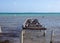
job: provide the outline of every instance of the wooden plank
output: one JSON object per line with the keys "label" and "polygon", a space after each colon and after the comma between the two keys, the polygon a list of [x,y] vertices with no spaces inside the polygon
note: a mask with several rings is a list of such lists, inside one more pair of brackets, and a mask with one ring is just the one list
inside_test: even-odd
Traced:
{"label": "wooden plank", "polygon": [[35,30],[46,30],[46,28],[39,27],[41,28],[37,27],[23,27],[23,29]]}

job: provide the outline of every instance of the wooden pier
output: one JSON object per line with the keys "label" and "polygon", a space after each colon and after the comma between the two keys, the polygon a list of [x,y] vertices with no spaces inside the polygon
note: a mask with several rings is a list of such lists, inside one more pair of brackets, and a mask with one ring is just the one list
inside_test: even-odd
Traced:
{"label": "wooden pier", "polygon": [[46,29],[48,28],[43,27],[38,21],[37,19],[31,20],[32,19],[28,19],[27,21],[26,19],[25,25],[22,25],[22,30],[23,28],[22,32],[21,36],[22,35],[21,39],[21,43],[25,43],[23,42],[23,38],[24,30],[40,30],[41,31],[42,29],[43,33],[44,38],[45,37]]}

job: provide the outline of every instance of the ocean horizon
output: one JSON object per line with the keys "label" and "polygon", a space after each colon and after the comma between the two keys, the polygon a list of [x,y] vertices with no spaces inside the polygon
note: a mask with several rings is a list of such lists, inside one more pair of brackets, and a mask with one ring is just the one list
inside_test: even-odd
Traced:
{"label": "ocean horizon", "polygon": [[0,16],[60,16],[60,13],[0,13]]}

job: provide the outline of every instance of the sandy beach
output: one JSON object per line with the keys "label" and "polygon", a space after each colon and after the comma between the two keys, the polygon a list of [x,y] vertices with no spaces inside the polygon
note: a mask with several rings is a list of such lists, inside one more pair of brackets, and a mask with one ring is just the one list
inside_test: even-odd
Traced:
{"label": "sandy beach", "polygon": [[[43,16],[38,16],[34,17],[36,16],[33,16],[29,17],[31,16],[27,17],[24,16],[24,18],[19,16],[14,17],[16,16],[0,16],[0,26],[4,26],[9,28],[6,28],[2,29],[4,33],[5,32],[8,30],[12,30],[13,29],[14,30],[21,31],[22,27],[21,27],[24,22],[27,18],[37,18],[41,24],[47,28],[46,32],[46,36],[44,37],[42,36],[43,30],[41,33],[40,30],[26,30],[26,34],[25,32],[23,39],[24,38],[23,40],[25,40],[22,42],[27,43],[50,43],[51,35],[51,30],[53,30],[55,35],[53,37],[53,43],[60,43],[60,16],[44,16],[44,18],[41,17]],[[15,40],[11,42],[16,43],[20,43],[21,42],[20,37],[18,38],[8,38],[10,41],[10,39]],[[5,39],[7,39],[6,37]],[[11,28],[12,27],[14,28]],[[20,34],[20,36],[21,36],[21,35]],[[0,37],[0,39],[1,39],[1,38]]]}
{"label": "sandy beach", "polygon": [[[24,43],[50,43],[51,37],[51,31],[47,30],[45,38],[43,35],[43,32],[41,32],[38,30],[26,30],[26,33],[24,35],[24,39],[23,37],[24,41],[23,39]],[[60,43],[60,35],[56,33],[59,33],[57,32],[55,33],[54,31],[54,35],[52,39],[54,40],[52,40],[53,42],[54,43]]]}

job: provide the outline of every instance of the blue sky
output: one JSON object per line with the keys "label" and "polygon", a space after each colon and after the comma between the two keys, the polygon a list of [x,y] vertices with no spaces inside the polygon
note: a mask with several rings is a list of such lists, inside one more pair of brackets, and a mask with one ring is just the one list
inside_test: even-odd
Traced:
{"label": "blue sky", "polygon": [[60,12],[60,0],[0,0],[0,12]]}

